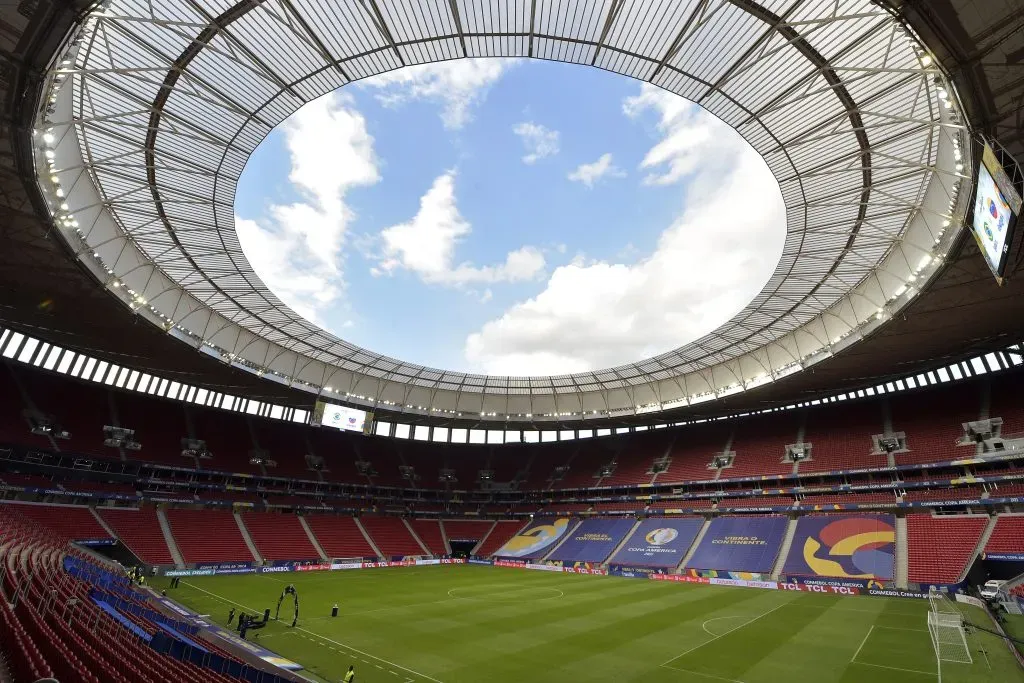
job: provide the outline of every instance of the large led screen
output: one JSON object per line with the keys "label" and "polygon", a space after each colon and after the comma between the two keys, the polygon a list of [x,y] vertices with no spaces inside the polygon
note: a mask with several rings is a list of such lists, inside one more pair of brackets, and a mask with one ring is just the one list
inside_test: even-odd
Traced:
{"label": "large led screen", "polygon": [[1003,276],[1007,258],[1012,241],[1017,217],[1020,211],[1020,199],[1006,175],[991,148],[984,146],[979,169],[973,211],[972,229],[981,250],[992,272],[999,278]]}
{"label": "large led screen", "polygon": [[366,432],[371,414],[361,410],[325,402],[317,402],[313,419],[323,426],[350,431]]}
{"label": "large led screen", "polygon": [[997,276],[1001,276],[1005,258],[1009,244],[1010,231],[1014,222],[1014,216],[1008,204],[985,165],[981,165],[979,169],[977,190],[974,211],[973,227],[977,240],[990,267]]}

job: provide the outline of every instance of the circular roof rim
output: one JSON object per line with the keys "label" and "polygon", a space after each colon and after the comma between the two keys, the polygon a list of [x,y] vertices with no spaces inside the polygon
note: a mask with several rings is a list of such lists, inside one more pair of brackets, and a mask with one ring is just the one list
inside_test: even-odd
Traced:
{"label": "circular roof rim", "polygon": [[[557,375],[545,377],[514,377],[479,375],[468,373],[459,373],[408,364],[396,359],[388,359],[384,357],[346,343],[347,346],[353,347],[352,353],[357,354],[362,352],[375,357],[375,360],[389,360],[398,366],[416,371],[416,375],[423,373],[434,373],[440,375],[439,381],[446,379],[450,382],[452,378],[461,377],[464,381],[470,379],[478,379],[484,381],[475,386],[483,390],[489,387],[508,386],[513,380],[523,380],[530,383],[531,393],[538,387],[534,386],[536,380],[548,380],[552,390],[557,392],[558,388],[551,380],[558,379],[571,380],[577,391],[585,391],[579,385],[581,379],[586,383],[592,383],[601,381],[599,375],[613,375],[619,381],[626,381],[630,380],[629,371],[634,371],[638,374],[644,374],[648,372],[639,367],[640,365],[658,363],[662,369],[673,369],[674,367],[660,362],[664,357],[672,355],[671,353],[633,363],[586,373],[577,373],[570,375]],[[147,173],[153,178],[154,182],[151,186],[156,193],[155,177],[156,173],[154,159],[150,156],[147,160]],[[855,134],[867,145],[866,134],[861,127],[855,127]],[[147,137],[153,140],[155,145],[156,131],[156,126],[151,126]],[[864,202],[861,202],[858,220],[862,220],[865,209]],[[870,157],[870,148],[866,149],[862,146],[860,155]],[[754,6],[752,2],[732,2],[735,5]],[[870,167],[864,170],[867,182],[870,182]],[[239,4],[254,7],[261,3],[255,2]],[[159,115],[154,107],[151,117],[151,121]],[[848,251],[852,242],[852,235],[844,251]],[[170,93],[170,89],[163,89],[162,93]],[[865,187],[864,192],[870,192],[870,187]],[[626,370],[626,377],[621,373]],[[832,271],[837,267],[833,264]],[[773,33],[769,29],[768,34]],[[694,345],[699,344],[699,340]],[[409,378],[415,379],[415,376]]]}

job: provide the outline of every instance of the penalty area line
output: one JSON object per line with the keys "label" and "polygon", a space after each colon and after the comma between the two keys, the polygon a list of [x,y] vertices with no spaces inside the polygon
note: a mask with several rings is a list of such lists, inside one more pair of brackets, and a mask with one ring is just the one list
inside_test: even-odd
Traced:
{"label": "penalty area line", "polygon": [[664,665],[659,665],[663,668],[688,673],[694,675],[731,683],[745,683],[737,679],[732,679],[719,676],[702,672]]}
{"label": "penalty area line", "polygon": [[857,657],[870,637],[872,633],[875,626],[872,624],[867,633],[852,657],[851,658],[850,662],[854,663]]}
{"label": "penalty area line", "polygon": [[905,672],[918,674],[931,677],[932,676],[937,676],[938,674],[934,672],[927,672],[919,670],[896,667],[860,661],[851,661],[851,663],[861,665]]}
{"label": "penalty area line", "polygon": [[[352,652],[388,665],[396,668],[409,674],[437,683],[443,683],[443,682],[429,676],[382,658],[376,656],[340,642],[331,639],[301,627],[296,626],[295,630],[301,631],[322,640],[343,648]],[[205,589],[190,583],[182,581],[184,585],[207,594],[223,602],[237,606],[247,610],[258,611],[253,608],[231,600]]]}

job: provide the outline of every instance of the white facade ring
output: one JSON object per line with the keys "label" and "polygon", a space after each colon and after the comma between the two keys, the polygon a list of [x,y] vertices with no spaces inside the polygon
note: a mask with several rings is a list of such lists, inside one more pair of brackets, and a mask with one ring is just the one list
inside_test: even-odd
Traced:
{"label": "white facade ring", "polygon": [[[56,227],[83,264],[139,316],[225,363],[334,401],[395,412],[496,422],[540,422],[627,416],[696,404],[766,384],[829,357],[883,325],[928,285],[962,228],[972,182],[969,134],[956,94],[926,49],[892,12],[866,0],[351,0],[109,0],[79,24],[50,70],[34,136],[38,181]],[[766,286],[740,313],[708,335],[657,357],[604,370],[546,377],[510,377],[452,372],[403,362],[348,343],[300,317],[270,292],[245,259],[235,231],[233,196],[247,158],[272,129],[305,103],[354,81],[412,64],[473,57],[529,57],[585,64],[649,82],[698,104],[739,132],[762,155],[779,184],[786,207],[787,235],[781,260]]]}

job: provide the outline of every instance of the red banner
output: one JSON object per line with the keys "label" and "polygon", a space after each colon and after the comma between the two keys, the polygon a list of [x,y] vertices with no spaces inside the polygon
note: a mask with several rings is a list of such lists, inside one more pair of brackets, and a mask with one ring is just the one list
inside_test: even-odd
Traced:
{"label": "red banner", "polygon": [[845,586],[817,585],[813,585],[793,583],[778,583],[778,590],[810,592],[843,595],[861,595],[861,589],[857,587]]}

